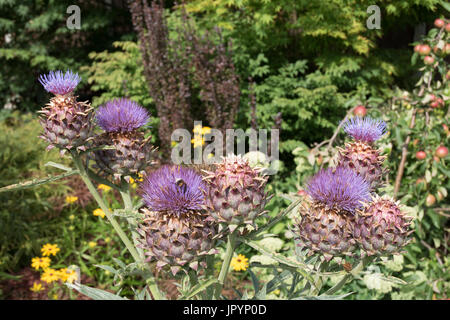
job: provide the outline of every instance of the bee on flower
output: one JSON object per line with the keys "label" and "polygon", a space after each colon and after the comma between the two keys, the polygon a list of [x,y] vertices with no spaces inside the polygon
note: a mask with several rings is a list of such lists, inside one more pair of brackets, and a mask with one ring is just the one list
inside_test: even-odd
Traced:
{"label": "bee on flower", "polygon": [[46,257],[34,257],[36,258],[32,258],[32,262],[31,266],[36,270],[39,270],[40,268],[45,269],[50,266],[50,258]]}
{"label": "bee on flower", "polygon": [[240,254],[239,253],[237,257],[233,257],[231,261],[231,267],[232,267],[234,271],[246,271],[249,265],[248,260],[249,259],[245,257],[245,255]]}
{"label": "bee on flower", "polygon": [[44,256],[48,256],[52,255],[55,256],[60,250],[60,249],[57,244],[53,244],[47,243],[41,249],[42,255]]}

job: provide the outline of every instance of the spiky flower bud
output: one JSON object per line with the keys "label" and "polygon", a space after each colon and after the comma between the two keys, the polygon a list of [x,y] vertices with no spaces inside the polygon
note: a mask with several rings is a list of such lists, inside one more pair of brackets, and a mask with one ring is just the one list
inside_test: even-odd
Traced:
{"label": "spiky flower bud", "polygon": [[338,165],[350,168],[360,174],[370,183],[372,188],[378,187],[381,183],[381,179],[384,172],[382,166],[386,157],[381,155],[381,150],[375,149],[372,144],[383,136],[386,130],[386,123],[381,120],[375,120],[368,117],[364,118],[358,117],[347,120],[344,124],[344,131],[355,140],[346,144],[344,149],[339,148]]}
{"label": "spiky flower bud", "polygon": [[364,209],[359,211],[355,218],[354,229],[354,237],[363,250],[362,255],[381,255],[397,253],[409,242],[408,235],[413,232],[410,228],[410,222],[412,217],[406,216],[401,210],[399,204],[392,199],[385,197],[381,197],[375,196],[372,202],[366,205]]}
{"label": "spiky flower bud", "polygon": [[264,208],[270,197],[263,191],[269,177],[261,175],[260,169],[251,167],[246,159],[242,158],[240,155],[236,156],[231,154],[224,158],[222,163],[217,164],[215,172],[207,172],[205,179],[207,186],[205,193],[206,206],[213,218],[218,222],[226,223],[232,232],[237,226],[249,224],[255,225],[255,219],[263,213]]}
{"label": "spiky flower bud", "polygon": [[146,206],[142,211],[144,219],[139,231],[143,237],[143,247],[150,260],[153,258],[157,260],[157,267],[161,268],[168,264],[175,275],[185,264],[196,270],[201,257],[207,254],[214,253],[213,245],[216,232],[214,223],[203,209],[204,201],[204,196],[201,190],[206,188],[201,175],[194,170],[177,166],[165,166],[147,175],[140,186],[140,192]]}
{"label": "spiky flower bud", "polygon": [[96,113],[96,119],[97,123],[105,132],[95,137],[94,141],[94,145],[98,147],[107,146],[113,147],[113,149],[100,149],[94,151],[94,158],[98,167],[104,172],[108,174],[113,174],[115,179],[120,179],[122,176],[128,180],[131,176],[143,171],[151,160],[152,147],[150,143],[151,137],[145,138],[143,133],[137,130],[148,122],[150,117],[147,111],[135,102],[128,99],[123,98],[108,102],[103,106],[99,107]]}
{"label": "spiky flower bud", "polygon": [[47,91],[55,95],[45,107],[40,110],[40,122],[44,130],[43,134],[39,137],[50,143],[47,149],[58,147],[63,154],[66,149],[78,148],[84,151],[85,145],[89,140],[92,134],[93,127],[92,120],[93,110],[88,102],[78,102],[72,92],[76,87],[81,79],[78,75],[68,70],[64,75],[62,71],[52,71],[47,75],[40,75],[39,81]]}
{"label": "spiky flower bud", "polygon": [[359,175],[351,169],[340,167],[334,169],[328,169],[319,171],[308,183],[306,191],[308,196],[300,207],[301,221],[297,222],[296,228],[293,233],[298,234],[297,241],[297,245],[303,249],[305,248],[309,249],[309,254],[320,253],[328,260],[334,256],[351,255],[355,245],[355,241],[352,236],[353,232],[351,218],[356,210],[363,207],[363,203],[370,200],[369,184]]}

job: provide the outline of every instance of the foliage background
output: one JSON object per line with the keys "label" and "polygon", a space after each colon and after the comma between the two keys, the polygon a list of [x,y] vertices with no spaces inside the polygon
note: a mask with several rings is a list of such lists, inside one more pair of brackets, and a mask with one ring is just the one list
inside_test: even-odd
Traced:
{"label": "foliage background", "polygon": [[[279,195],[294,193],[301,187],[307,177],[319,168],[319,153],[310,152],[315,144],[330,138],[340,121],[354,105],[362,103],[370,108],[370,115],[383,117],[392,126],[398,126],[382,144],[391,158],[392,172],[396,171],[402,142],[408,132],[409,109],[406,104],[383,103],[405,91],[411,91],[418,79],[417,65],[411,64],[412,44],[431,28],[435,18],[448,15],[448,4],[439,0],[374,1],[326,0],[309,1],[269,0],[190,0],[186,5],[200,34],[217,26],[221,29],[224,40],[231,40],[233,47],[233,61],[240,79],[241,101],[235,127],[249,128],[252,117],[250,82],[255,96],[257,126],[268,129],[275,125],[275,116],[281,111],[281,157],[283,170],[271,182],[270,189]],[[82,99],[90,99],[95,107],[113,98],[127,96],[149,109],[153,116],[152,133],[156,134],[159,121],[144,75],[139,46],[125,1],[78,1],[82,14],[82,30],[68,30],[65,25],[66,9],[72,1],[0,0],[0,106],[5,109],[17,109],[21,113],[38,110],[46,103],[48,96],[36,81],[38,75],[49,70],[70,68],[82,74],[83,82],[77,90]],[[427,298],[448,296],[448,258],[441,255],[448,250],[448,219],[424,205],[427,194],[449,189],[448,168],[443,161],[440,166],[429,161],[425,164],[414,164],[407,168],[401,192],[405,203],[421,218],[415,227],[417,240],[400,260],[390,260],[375,266],[373,273],[342,290],[358,292],[355,299],[372,298]],[[66,183],[60,183],[37,190],[0,195],[1,242],[0,251],[0,272],[15,272],[28,265],[29,258],[38,253],[39,246],[50,238],[50,230],[58,230],[59,220],[47,213],[56,210],[51,200],[75,192]],[[1,113],[0,168],[0,186],[50,170],[42,165],[58,156],[53,153],[45,153],[42,143],[36,144],[39,127],[30,114],[21,115],[4,109]],[[448,123],[448,112],[439,110],[430,127],[419,122],[413,133],[419,138],[426,127],[430,134],[417,145],[412,145],[407,163],[414,163],[413,154],[422,147],[448,144],[448,135],[441,128],[442,123]],[[171,1],[165,1],[168,26],[173,35],[180,26],[180,8]],[[374,4],[381,6],[381,30],[366,29],[367,7]],[[407,286],[391,286],[372,274],[392,274],[411,283]],[[271,230],[285,241],[278,250],[288,252],[290,240],[285,233],[287,220]],[[269,209],[275,212],[289,203],[281,198],[272,202]],[[415,181],[420,177],[427,177],[427,187],[416,186]],[[323,148],[320,162],[331,161],[331,156]],[[93,234],[97,219],[86,219]],[[435,206],[449,207],[445,197]],[[56,229],[41,227],[52,224]]]}

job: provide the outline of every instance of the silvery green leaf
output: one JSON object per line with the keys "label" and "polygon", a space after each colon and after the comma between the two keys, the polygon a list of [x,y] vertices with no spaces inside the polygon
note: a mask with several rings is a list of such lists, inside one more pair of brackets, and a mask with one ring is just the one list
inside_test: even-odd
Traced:
{"label": "silvery green leaf", "polygon": [[127,298],[121,297],[115,294],[99,289],[90,287],[80,284],[76,284],[65,283],[68,287],[77,291],[95,300],[128,300]]}
{"label": "silvery green leaf", "polygon": [[120,260],[116,258],[112,257],[113,261],[119,265],[122,269],[125,269],[126,268],[126,264]]}
{"label": "silvery green leaf", "polygon": [[99,265],[95,264],[94,266],[95,266],[102,269],[112,273],[115,274],[119,273],[118,272],[117,270],[110,266],[104,265]]}
{"label": "silvery green leaf", "polygon": [[49,162],[48,162],[43,166],[51,166],[68,172],[74,169],[71,168],[51,161]]}
{"label": "silvery green leaf", "polygon": [[203,291],[210,286],[214,284],[218,283],[218,280],[213,278],[205,282],[197,284],[198,285],[194,286],[186,296],[187,299],[194,297],[194,296]]}
{"label": "silvery green leaf", "polygon": [[350,293],[339,295],[331,296],[327,295],[313,296],[304,296],[292,299],[295,300],[341,300],[350,295],[354,293],[355,292],[350,292]]}
{"label": "silvery green leaf", "polygon": [[259,291],[255,293],[254,299],[259,300],[264,300],[266,299],[267,289],[267,284],[265,284]]}
{"label": "silvery green leaf", "polygon": [[28,181],[18,183],[0,188],[0,193],[3,192],[13,191],[25,189],[33,187],[58,180],[66,177],[74,175],[79,173],[79,171],[77,170],[73,170],[63,174],[55,176],[51,176],[46,178],[40,179],[35,179]]}

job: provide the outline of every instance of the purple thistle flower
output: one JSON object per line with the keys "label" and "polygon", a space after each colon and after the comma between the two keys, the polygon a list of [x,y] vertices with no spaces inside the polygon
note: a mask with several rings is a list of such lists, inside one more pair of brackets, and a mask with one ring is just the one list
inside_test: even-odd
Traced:
{"label": "purple thistle flower", "polygon": [[386,130],[386,123],[382,120],[376,120],[369,117],[364,118],[358,117],[354,117],[344,122],[344,131],[355,140],[371,143],[381,138],[385,134]]}
{"label": "purple thistle flower", "polygon": [[335,169],[328,168],[320,171],[308,181],[306,192],[316,201],[324,204],[330,208],[335,208],[353,212],[356,208],[360,208],[362,206],[362,202],[369,201],[371,197],[369,192],[370,187],[369,183],[364,180],[364,178],[351,169],[344,167],[339,167]]}
{"label": "purple thistle flower", "polygon": [[204,203],[204,196],[202,191],[205,187],[202,177],[195,170],[178,166],[164,166],[159,169],[149,174],[140,185],[141,194],[146,205],[150,210],[160,212],[165,212],[179,215],[191,211],[201,210]]}
{"label": "purple thistle flower", "polygon": [[97,124],[106,132],[127,132],[135,130],[141,127],[147,123],[150,116],[147,110],[135,102],[125,98],[117,99],[108,102],[97,110],[96,115]]}
{"label": "purple thistle flower", "polygon": [[40,76],[38,80],[44,87],[47,92],[51,92],[55,95],[65,95],[72,92],[74,90],[81,80],[81,78],[76,72],[75,74],[68,69],[64,75],[62,71],[58,70],[59,71],[50,71],[48,75],[45,74]]}

